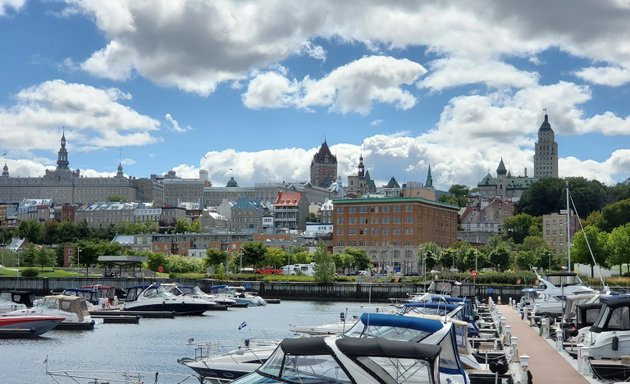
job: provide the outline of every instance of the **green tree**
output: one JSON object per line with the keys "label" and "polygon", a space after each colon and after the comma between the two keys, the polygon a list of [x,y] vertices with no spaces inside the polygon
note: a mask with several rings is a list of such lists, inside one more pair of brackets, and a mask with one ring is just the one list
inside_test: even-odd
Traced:
{"label": "green tree", "polygon": [[320,220],[318,216],[314,213],[309,213],[306,217],[305,221],[308,222],[319,222]]}
{"label": "green tree", "polygon": [[194,220],[190,225],[188,231],[194,233],[199,233],[203,232],[203,229],[199,220]]}
{"label": "green tree", "polygon": [[[595,263],[606,268],[608,265],[607,254],[608,234],[600,230],[594,226],[589,226],[584,228],[584,230],[576,233],[572,241],[571,248],[572,262],[576,263],[587,264],[591,266],[591,277],[594,277],[594,267]],[[589,244],[592,251],[592,258],[589,249]]]}
{"label": "green tree", "polygon": [[535,252],[527,250],[522,249],[516,252],[515,257],[514,263],[517,268],[523,270],[530,270],[536,263],[536,256]]}
{"label": "green tree", "polygon": [[530,235],[531,228],[536,226],[537,221],[530,215],[522,213],[523,214],[518,214],[511,217],[507,217],[505,218],[502,231],[504,238],[512,240],[515,244],[521,244],[526,237]]}
{"label": "green tree", "polygon": [[613,203],[625,199],[630,198],[630,177],[623,182],[619,183],[614,186],[610,187],[608,191],[608,202]]}
{"label": "green tree", "polygon": [[25,220],[19,223],[18,230],[18,237],[27,239],[31,243],[38,244],[42,244],[43,236],[43,226],[39,221],[35,220]]}
{"label": "green tree", "polygon": [[59,223],[55,220],[49,220],[44,222],[43,231],[43,243],[51,245],[51,244],[55,244],[59,243],[59,235],[58,237],[59,230],[58,232]]}
{"label": "green tree", "polygon": [[503,269],[510,268],[511,255],[512,253],[509,247],[508,243],[503,242],[503,243],[498,245],[487,252],[488,257],[490,262],[499,272]]}
{"label": "green tree", "polygon": [[148,255],[148,268],[153,271],[157,272],[160,266],[164,268],[166,272],[169,272],[167,268],[166,256],[164,254],[158,253],[151,253],[149,254]]}
{"label": "green tree", "polygon": [[[420,245],[417,250],[416,255],[416,259],[422,273],[432,270],[441,258],[444,251],[437,243],[431,242],[425,242]],[[424,266],[424,270],[422,270],[422,266]]]}
{"label": "green tree", "polygon": [[308,264],[312,262],[312,258],[310,254],[305,250],[301,250],[303,251],[294,252],[291,256],[291,260],[290,260],[292,264],[297,263],[304,264]]}
{"label": "green tree", "polygon": [[608,232],[612,231],[615,228],[624,225],[630,221],[630,198],[629,198],[613,203],[606,206],[602,209],[602,216],[603,220],[602,224],[601,229]]}
{"label": "green tree", "polygon": [[314,270],[314,281],[319,284],[330,284],[334,282],[335,276],[335,267],[332,255],[328,253],[324,244],[320,242],[318,244],[313,258],[315,263]]}
{"label": "green tree", "polygon": [[50,267],[55,265],[56,259],[56,254],[54,250],[49,248],[43,248],[37,252],[35,259],[35,264],[41,267],[42,271],[46,266]]}
{"label": "green tree", "polygon": [[37,255],[39,252],[37,248],[34,244],[29,244],[22,250],[21,250],[19,255],[20,259],[19,260],[20,266],[24,266],[31,267],[35,266]]}
{"label": "green tree", "polygon": [[565,196],[566,184],[564,180],[556,178],[547,177],[539,179],[530,185],[523,193],[515,207],[515,213],[525,213],[531,216],[542,216],[542,215],[560,211],[560,209],[566,208],[566,198]]}
{"label": "green tree", "polygon": [[595,226],[601,229],[603,229],[604,220],[603,215],[601,211],[592,211],[588,216],[582,223],[583,223],[584,227],[591,225]]}
{"label": "green tree", "polygon": [[267,246],[260,242],[250,242],[245,244],[241,250],[243,259],[243,264],[255,266],[256,265],[261,265],[264,261],[264,257],[266,252]]}
{"label": "green tree", "polygon": [[174,228],[174,233],[185,233],[190,231],[190,226],[187,220],[185,219],[177,219]]}
{"label": "green tree", "polygon": [[630,268],[630,259],[630,223],[613,229],[608,238],[609,261],[609,265],[619,265],[620,274],[623,274],[622,268],[622,264],[626,264],[626,268]]}
{"label": "green tree", "polygon": [[220,264],[225,263],[228,255],[227,252],[221,252],[215,249],[208,249],[206,252],[205,265],[208,267],[214,267],[216,272],[216,267]]}
{"label": "green tree", "polygon": [[449,194],[441,195],[438,199],[438,201],[454,205],[457,205],[461,207],[465,207],[468,203],[468,197],[470,190],[468,186],[457,184],[453,184],[449,189]]}
{"label": "green tree", "polygon": [[371,264],[371,260],[366,251],[360,248],[350,247],[344,248],[344,253],[350,256],[350,263],[348,266],[353,268],[357,270],[365,270],[369,268]]}
{"label": "green tree", "polygon": [[275,268],[279,268],[285,264],[287,259],[286,254],[284,250],[280,248],[271,247],[267,247],[264,256],[262,264],[258,266],[271,266]]}

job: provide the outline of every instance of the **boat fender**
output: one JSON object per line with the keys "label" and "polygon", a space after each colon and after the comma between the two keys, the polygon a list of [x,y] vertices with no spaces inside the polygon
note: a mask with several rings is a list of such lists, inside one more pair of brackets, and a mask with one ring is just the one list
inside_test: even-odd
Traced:
{"label": "boat fender", "polygon": [[618,335],[617,337],[615,333],[612,339],[612,349],[613,351],[617,351],[619,346],[619,340]]}

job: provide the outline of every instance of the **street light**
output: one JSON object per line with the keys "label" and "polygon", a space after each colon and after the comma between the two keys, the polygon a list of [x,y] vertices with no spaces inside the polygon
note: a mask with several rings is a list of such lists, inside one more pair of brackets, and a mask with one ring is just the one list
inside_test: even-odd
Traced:
{"label": "street light", "polygon": [[79,274],[80,272],[80,254],[81,250],[80,247],[77,247],[77,267],[79,270]]}

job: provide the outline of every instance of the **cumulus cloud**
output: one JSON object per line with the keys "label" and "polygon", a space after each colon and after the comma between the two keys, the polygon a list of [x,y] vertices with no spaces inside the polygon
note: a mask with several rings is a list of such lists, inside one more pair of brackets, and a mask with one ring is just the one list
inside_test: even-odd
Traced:
{"label": "cumulus cloud", "polygon": [[10,9],[11,9],[16,12],[20,10],[25,4],[27,0],[0,0],[0,17],[5,16],[8,14]]}
{"label": "cumulus cloud", "polygon": [[344,113],[353,112],[368,114],[374,102],[392,104],[401,109],[409,109],[416,104],[416,97],[402,87],[413,84],[427,71],[423,66],[407,59],[398,59],[386,56],[368,56],[352,62],[336,69],[323,78],[318,80],[307,77],[301,81],[289,80],[282,74],[271,72],[260,74],[250,81],[247,91],[242,96],[246,106],[253,108],[275,108],[293,105],[301,108],[324,107]]}
{"label": "cumulus cloud", "polygon": [[144,145],[156,141],[151,133],[159,128],[159,122],[151,117],[141,114],[122,103],[130,100],[131,95],[116,88],[99,88],[77,83],[67,83],[62,80],[51,80],[21,90],[15,96],[15,105],[0,108],[0,131],[6,146],[20,150],[32,150],[36,149],[57,150],[61,131],[65,128],[66,136],[72,136],[72,145],[86,149]]}
{"label": "cumulus cloud", "polygon": [[630,70],[627,68],[607,66],[609,67],[590,67],[581,69],[575,73],[578,77],[586,81],[596,84],[610,86],[620,86],[630,82]]}

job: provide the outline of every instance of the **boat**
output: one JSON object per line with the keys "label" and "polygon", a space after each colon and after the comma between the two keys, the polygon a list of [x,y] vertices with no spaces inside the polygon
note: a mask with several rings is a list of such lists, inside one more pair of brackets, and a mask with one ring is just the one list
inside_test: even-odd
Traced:
{"label": "boat", "polygon": [[192,297],[180,296],[176,296],[166,290],[160,283],[135,286],[128,288],[124,304],[122,310],[127,311],[169,311],[175,313],[175,315],[201,315],[205,312],[212,309],[213,303]]}
{"label": "boat", "polygon": [[559,317],[563,315],[566,304],[566,296],[570,295],[589,294],[596,293],[593,289],[584,285],[578,275],[573,272],[554,272],[543,276],[537,273],[537,278],[539,282],[537,290],[538,298],[534,301],[533,310],[534,316]]}
{"label": "boat", "polygon": [[34,296],[31,291],[14,290],[0,293],[0,314],[4,313],[18,310],[22,310],[33,306]]}
{"label": "boat", "polygon": [[110,292],[114,292],[114,287],[98,285],[90,286],[76,288],[66,288],[60,293],[64,295],[81,297],[85,299],[88,305],[89,311],[104,310],[111,310],[120,309],[120,303],[115,295],[109,296]]}
{"label": "boat", "polygon": [[86,300],[81,297],[64,295],[48,295],[37,301],[35,305],[31,308],[8,312],[5,316],[43,315],[62,317],[65,319],[54,328],[57,330],[94,330],[95,322],[91,317],[89,313]]}
{"label": "boat", "polygon": [[589,363],[595,375],[601,379],[627,381],[630,377],[630,295],[621,295],[619,296],[604,296],[600,298],[601,307],[597,318],[584,338],[584,344],[588,349]]}
{"label": "boat", "polygon": [[57,327],[65,318],[60,316],[28,315],[16,315],[12,316],[0,316],[0,338],[37,337]]}
{"label": "boat", "polygon": [[400,384],[413,383],[440,384],[439,364],[441,347],[435,345],[395,341],[378,338],[348,338],[337,336],[283,339],[269,359],[255,371],[232,382],[234,384],[304,383],[315,384],[355,383],[368,384],[396,383]]}
{"label": "boat", "polygon": [[236,301],[225,296],[212,295],[205,292],[198,286],[180,284],[178,283],[169,283],[165,284],[162,284],[169,292],[177,296],[183,296],[196,298],[204,300],[214,304],[213,309],[221,310],[234,305]]}
{"label": "boat", "polygon": [[263,306],[267,305],[267,301],[263,298],[257,295],[250,292],[247,292],[245,288],[241,286],[220,285],[216,285],[210,287],[211,294],[223,294],[241,304],[246,304],[249,306]]}

